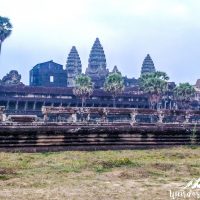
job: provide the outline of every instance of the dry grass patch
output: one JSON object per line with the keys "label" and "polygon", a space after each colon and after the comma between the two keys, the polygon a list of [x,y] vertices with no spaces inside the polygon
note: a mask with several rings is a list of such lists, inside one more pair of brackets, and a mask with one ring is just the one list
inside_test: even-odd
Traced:
{"label": "dry grass patch", "polygon": [[16,174],[15,170],[14,169],[4,168],[0,168],[0,181],[3,180],[7,180],[14,177]]}
{"label": "dry grass patch", "polygon": [[31,200],[36,199],[49,200],[68,200],[75,199],[73,200],[85,199],[89,200],[106,199],[132,199],[146,200],[151,199],[169,199],[169,189],[178,188],[193,178],[198,178],[200,175],[200,147],[180,147],[176,148],[151,150],[104,151],[82,152],[73,151],[50,153],[0,153],[0,199],[3,200]]}

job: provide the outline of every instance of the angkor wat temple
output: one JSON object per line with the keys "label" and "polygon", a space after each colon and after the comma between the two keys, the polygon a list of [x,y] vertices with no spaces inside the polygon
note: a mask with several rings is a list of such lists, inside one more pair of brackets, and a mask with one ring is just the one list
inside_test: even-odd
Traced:
{"label": "angkor wat temple", "polygon": [[[33,67],[30,71],[30,86],[58,87],[74,87],[75,83],[75,78],[82,73],[82,67],[81,60],[79,56],[78,52],[75,46],[73,46],[68,55],[66,63],[66,68],[63,70],[63,66],[52,61],[44,62],[45,63],[40,63]],[[91,49],[89,56],[88,62],[88,66],[85,72],[86,75],[89,76],[94,84],[94,87],[97,89],[103,88],[105,80],[109,73],[109,71],[107,67],[106,58],[104,51],[99,39],[97,37]],[[150,72],[156,71],[155,70],[154,64],[149,55],[148,54],[143,63],[141,73]],[[122,77],[124,78],[124,82],[127,87],[134,87],[138,85],[138,79],[132,78]],[[112,70],[116,70],[120,73],[116,66]]]}
{"label": "angkor wat temple", "polygon": [[[82,64],[77,50],[74,45],[68,55],[65,68],[60,64],[56,63],[51,60],[43,63],[36,64],[30,71],[30,85],[28,86],[20,82],[21,76],[15,69],[5,76],[3,78],[0,83],[0,106],[5,106],[5,110],[6,114],[35,114],[41,117],[42,113],[41,110],[42,106],[51,106],[58,107],[62,106],[67,107],[74,106],[72,107],[81,106],[81,100],[73,94],[73,88],[75,84],[75,78],[82,73]],[[111,94],[107,93],[103,90],[104,81],[110,72],[107,67],[106,58],[103,48],[98,38],[96,38],[89,55],[88,64],[85,74],[89,76],[94,84],[95,89],[92,95],[86,101],[86,107],[113,107],[113,100]],[[133,108],[149,108],[148,96],[141,93],[138,86],[138,79],[134,78],[128,78],[124,76],[125,91],[116,98],[116,107]],[[155,67],[149,53],[144,60],[141,69],[141,74],[155,71]],[[173,103],[170,99],[166,103],[165,101],[166,107],[173,107]],[[121,73],[116,66],[112,70]],[[171,87],[175,87],[175,83],[171,83]]]}

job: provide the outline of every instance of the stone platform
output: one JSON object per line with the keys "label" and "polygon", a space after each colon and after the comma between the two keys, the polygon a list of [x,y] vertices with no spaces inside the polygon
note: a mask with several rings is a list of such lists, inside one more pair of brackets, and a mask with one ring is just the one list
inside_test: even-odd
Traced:
{"label": "stone platform", "polygon": [[27,152],[50,151],[73,150],[101,150],[124,149],[136,149],[140,148],[144,149],[148,148],[169,147],[179,145],[200,145],[200,125],[194,124],[143,124],[145,123],[132,125],[129,123],[101,123],[97,124],[77,123],[49,123],[51,122],[43,123],[34,122],[25,124],[15,123],[10,124],[2,123],[0,125],[0,151],[10,151],[14,152],[18,151]]}

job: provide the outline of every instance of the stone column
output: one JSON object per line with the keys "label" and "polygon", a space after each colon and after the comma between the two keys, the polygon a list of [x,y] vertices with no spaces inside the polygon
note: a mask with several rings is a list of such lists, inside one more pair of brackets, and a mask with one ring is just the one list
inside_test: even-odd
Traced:
{"label": "stone column", "polygon": [[90,113],[88,113],[87,120],[89,123],[90,119]]}
{"label": "stone column", "polygon": [[108,121],[107,116],[108,113],[106,108],[103,108],[102,112],[101,113],[101,121],[103,122],[107,122]]}
{"label": "stone column", "polygon": [[47,122],[48,121],[48,117],[46,112],[44,115],[44,122]]}
{"label": "stone column", "polygon": [[44,122],[47,122],[48,120],[48,116],[47,112],[48,114],[47,108],[43,107],[42,108],[42,112],[44,116],[43,120],[44,118]]}
{"label": "stone column", "polygon": [[4,114],[2,114],[2,121],[6,121],[6,115]]}
{"label": "stone column", "polygon": [[18,101],[16,101],[15,109],[17,112],[18,108]]}
{"label": "stone column", "polygon": [[71,116],[72,118],[72,122],[75,123],[77,122],[77,113],[73,113]]}
{"label": "stone column", "polygon": [[33,108],[34,112],[36,109],[36,101],[34,101]]}
{"label": "stone column", "polygon": [[7,101],[6,106],[6,110],[9,110],[9,102],[11,101]]}
{"label": "stone column", "polygon": [[133,124],[137,123],[136,119],[137,113],[138,115],[137,111],[133,111],[131,114],[131,123]]}
{"label": "stone column", "polygon": [[186,110],[185,119],[185,123],[190,123],[189,120],[191,116],[189,112],[187,111]]}
{"label": "stone column", "polygon": [[164,116],[165,116],[163,111],[159,110],[161,111],[158,111],[158,122],[156,123],[163,123]]}
{"label": "stone column", "polygon": [[27,104],[28,106],[28,102],[26,100],[24,110],[27,111],[27,106],[28,108]]}
{"label": "stone column", "polygon": [[4,114],[5,108],[4,106],[0,106],[0,121],[5,121],[6,119],[6,115]]}

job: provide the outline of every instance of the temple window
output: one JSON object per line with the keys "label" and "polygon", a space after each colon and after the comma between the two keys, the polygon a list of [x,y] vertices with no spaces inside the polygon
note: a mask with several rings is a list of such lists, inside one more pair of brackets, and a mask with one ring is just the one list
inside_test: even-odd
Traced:
{"label": "temple window", "polygon": [[54,81],[54,76],[50,76],[50,82],[53,83]]}

